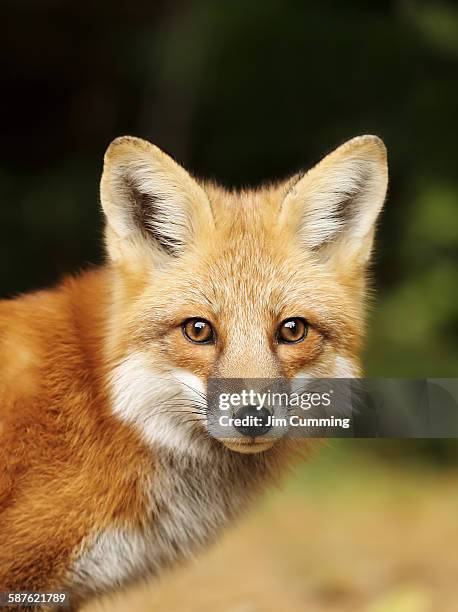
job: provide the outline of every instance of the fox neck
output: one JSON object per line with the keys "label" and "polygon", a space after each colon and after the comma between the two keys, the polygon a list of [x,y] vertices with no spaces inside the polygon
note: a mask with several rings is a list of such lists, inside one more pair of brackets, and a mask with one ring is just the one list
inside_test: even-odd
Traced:
{"label": "fox neck", "polygon": [[72,573],[72,591],[81,598],[126,586],[141,579],[155,577],[163,571],[188,558],[192,557],[208,545],[243,512],[268,481],[275,481],[280,472],[279,467],[284,464],[280,447],[272,449],[269,454],[245,455],[233,453],[214,440],[211,449],[199,456],[177,452],[162,448],[155,453],[154,466],[149,477],[143,482],[147,496],[147,502],[137,525],[109,528],[93,538],[91,545],[79,559]]}

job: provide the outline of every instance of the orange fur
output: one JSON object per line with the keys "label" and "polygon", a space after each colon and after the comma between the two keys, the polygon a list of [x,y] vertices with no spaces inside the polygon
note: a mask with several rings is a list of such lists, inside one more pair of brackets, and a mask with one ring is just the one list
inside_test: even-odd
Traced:
{"label": "orange fur", "polygon": [[[151,448],[136,426],[113,413],[112,375],[132,354],[138,355],[160,375],[183,369],[205,382],[212,376],[264,378],[296,375],[304,370],[316,376],[349,375],[336,372],[337,358],[349,363],[355,376],[359,371],[359,354],[364,328],[365,273],[373,236],[373,225],[387,187],[384,145],[371,136],[345,144],[303,177],[253,191],[228,192],[212,184],[199,184],[162,152],[143,141],[125,138],[114,142],[106,156],[101,200],[107,216],[106,240],[110,262],[75,278],[67,278],[56,288],[0,302],[0,537],[0,590],[71,588],[70,570],[94,536],[114,527],[143,527],[148,503],[145,482],[153,480],[160,448]],[[346,177],[359,164],[378,174],[367,189],[367,200],[378,200],[368,220],[361,212],[358,228],[339,239],[344,217],[338,219],[336,237],[316,246],[319,223],[327,223],[315,212],[340,184],[350,206],[370,207]],[[196,316],[208,319],[219,333],[216,345],[197,346],[185,340],[180,325],[185,319]],[[275,331],[280,321],[293,316],[302,316],[311,324],[305,341],[294,346],[275,343]],[[161,197],[146,204],[152,209],[129,210],[155,185]],[[147,216],[168,201],[172,207],[158,226]],[[315,228],[309,236],[301,225],[304,206],[308,227]],[[335,231],[332,218],[322,233]],[[171,230],[167,225],[167,217],[178,222]],[[284,449],[277,452],[276,461],[283,462]],[[136,228],[139,213],[144,227]],[[305,243],[296,237],[303,232]],[[137,174],[125,176],[133,168]]]}
{"label": "orange fur", "polygon": [[142,471],[151,469],[152,462],[134,433],[110,414],[103,377],[104,371],[102,344],[105,333],[105,315],[107,307],[107,272],[100,270],[67,280],[55,290],[38,292],[0,305],[0,383],[1,420],[2,424],[0,504],[0,536],[7,545],[0,548],[0,590],[36,589],[43,590],[61,585],[72,556],[94,526],[101,527],[112,522],[135,519],[144,502],[138,484]]}

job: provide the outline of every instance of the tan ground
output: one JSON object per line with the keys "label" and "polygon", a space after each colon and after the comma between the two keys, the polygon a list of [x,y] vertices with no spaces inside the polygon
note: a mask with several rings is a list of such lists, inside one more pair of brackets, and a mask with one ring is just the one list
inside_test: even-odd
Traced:
{"label": "tan ground", "polygon": [[269,495],[245,521],[231,529],[215,548],[186,568],[165,577],[160,584],[137,588],[109,600],[86,607],[85,612],[220,612],[453,612],[458,611],[458,472],[418,465],[386,464],[358,452],[359,441],[348,441],[333,449],[327,450],[313,464],[299,468],[279,492]]}

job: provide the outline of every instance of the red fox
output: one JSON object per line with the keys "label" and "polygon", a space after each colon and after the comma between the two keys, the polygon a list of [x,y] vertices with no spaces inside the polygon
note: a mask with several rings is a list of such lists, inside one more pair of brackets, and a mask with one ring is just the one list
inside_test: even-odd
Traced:
{"label": "red fox", "polygon": [[346,142],[305,173],[255,190],[228,191],[212,183],[198,181],[159,148],[139,138],[122,137],[113,141],[106,152],[101,187],[101,202],[105,217],[106,264],[63,281],[58,287],[0,301],[0,591],[67,589],[74,609],[92,596],[112,591],[145,577],[153,577],[208,545],[229,522],[242,513],[255,494],[279,475],[296,451],[292,440],[248,436],[221,441],[209,435],[201,412],[209,378],[351,377],[360,375],[359,356],[364,327],[367,270],[376,220],[384,202],[387,186],[386,148],[378,136],[361,136]]}

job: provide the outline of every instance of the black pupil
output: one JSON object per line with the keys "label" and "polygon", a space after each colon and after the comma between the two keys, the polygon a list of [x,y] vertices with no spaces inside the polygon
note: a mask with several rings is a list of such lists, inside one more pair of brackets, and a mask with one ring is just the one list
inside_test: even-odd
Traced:
{"label": "black pupil", "polygon": [[206,327],[206,323],[202,321],[196,321],[194,324],[195,332],[197,336],[201,335],[202,331],[204,331],[205,327]]}

